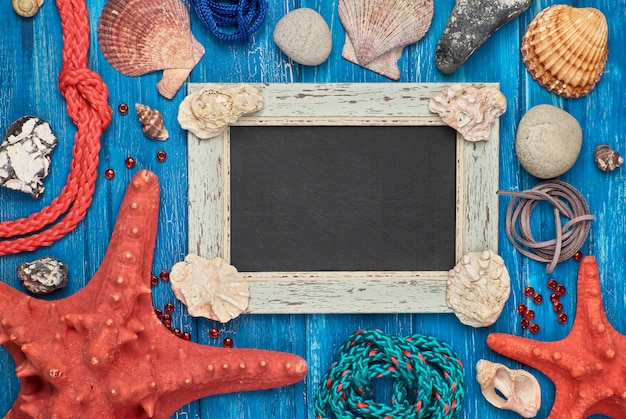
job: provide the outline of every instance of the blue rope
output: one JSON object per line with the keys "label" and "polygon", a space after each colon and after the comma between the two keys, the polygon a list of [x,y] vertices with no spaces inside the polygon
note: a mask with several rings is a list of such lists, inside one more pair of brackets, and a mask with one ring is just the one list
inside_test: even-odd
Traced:
{"label": "blue rope", "polygon": [[225,41],[247,41],[251,35],[259,28],[266,16],[268,5],[265,0],[189,0],[191,4],[204,27],[211,31],[218,39]]}
{"label": "blue rope", "polygon": [[[314,408],[316,419],[330,418],[327,414],[328,410],[338,419],[452,419],[460,412],[465,394],[465,375],[462,363],[450,346],[434,338],[417,334],[405,338],[386,334],[373,328],[358,331],[342,344],[336,359],[322,380],[315,395]],[[372,385],[373,379],[388,377],[392,379],[391,390],[391,403],[387,405],[376,402]]]}

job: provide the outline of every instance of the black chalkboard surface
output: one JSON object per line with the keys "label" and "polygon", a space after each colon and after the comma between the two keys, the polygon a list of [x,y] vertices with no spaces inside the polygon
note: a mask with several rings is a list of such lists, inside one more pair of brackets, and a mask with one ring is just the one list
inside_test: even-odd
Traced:
{"label": "black chalkboard surface", "polygon": [[456,132],[448,126],[232,126],[230,130],[231,198],[231,263],[243,272],[336,271],[447,271],[455,264],[456,210]]}

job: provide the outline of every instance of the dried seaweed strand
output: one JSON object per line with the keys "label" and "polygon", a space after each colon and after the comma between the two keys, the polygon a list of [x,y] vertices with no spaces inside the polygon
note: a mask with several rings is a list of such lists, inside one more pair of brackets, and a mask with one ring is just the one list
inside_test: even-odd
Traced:
{"label": "dried seaweed strand", "polygon": [[[588,205],[583,196],[572,186],[564,182],[556,180],[543,182],[530,190],[519,192],[505,191],[499,190],[497,194],[513,196],[506,211],[505,224],[505,233],[512,244],[522,254],[534,260],[548,264],[546,270],[548,274],[552,273],[557,263],[570,258],[579,251],[587,237],[590,227],[590,222],[596,218],[590,214]],[[530,223],[532,211],[541,201],[547,201],[553,205],[555,228],[555,239],[538,242],[533,238]],[[561,222],[562,216],[569,220],[563,226]]]}

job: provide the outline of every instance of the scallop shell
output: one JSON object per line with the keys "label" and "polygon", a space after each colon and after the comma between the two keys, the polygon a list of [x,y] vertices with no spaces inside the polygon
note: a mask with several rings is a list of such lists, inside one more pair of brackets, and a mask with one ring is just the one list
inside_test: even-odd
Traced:
{"label": "scallop shell", "polygon": [[157,110],[153,109],[146,105],[140,104],[135,104],[138,119],[143,126],[143,132],[148,138],[163,141],[165,140],[170,136],[164,124],[162,114]]}
{"label": "scallop shell", "polygon": [[624,159],[615,151],[609,146],[605,144],[601,144],[596,147],[594,151],[594,160],[596,164],[599,169],[605,172],[609,172],[614,170],[620,167],[624,163]]}
{"label": "scallop shell", "polygon": [[109,0],[104,7],[98,26],[98,40],[105,59],[118,71],[127,76],[138,76],[155,71],[163,70],[162,78],[157,85],[158,92],[165,97],[171,99],[185,82],[191,71],[204,55],[204,48],[191,34],[189,11],[180,0]]}
{"label": "scallop shell", "polygon": [[190,315],[198,317],[204,317],[225,323],[241,314],[248,307],[249,291],[249,285],[247,281],[241,280],[236,269],[220,258],[209,260],[193,254],[188,254],[182,262],[177,263],[172,267],[170,275],[170,283],[173,291],[177,298],[187,306]]}
{"label": "scallop shell", "polygon": [[404,47],[415,43],[423,37],[430,27],[433,18],[434,8],[432,0],[340,0],[338,7],[339,16],[347,34],[342,53],[343,58],[390,78],[397,80],[400,76],[397,62],[401,56]]}
{"label": "scallop shell", "polygon": [[45,0],[12,0],[12,6],[15,12],[19,15],[23,17],[31,17],[35,15],[43,4]]}
{"label": "scallop shell", "polygon": [[595,86],[604,72],[608,55],[608,28],[606,19],[602,12],[594,8],[577,8],[567,5],[555,5],[545,9],[530,23],[522,40],[521,52],[523,60],[533,79],[553,93],[569,98],[576,98],[588,94]]}

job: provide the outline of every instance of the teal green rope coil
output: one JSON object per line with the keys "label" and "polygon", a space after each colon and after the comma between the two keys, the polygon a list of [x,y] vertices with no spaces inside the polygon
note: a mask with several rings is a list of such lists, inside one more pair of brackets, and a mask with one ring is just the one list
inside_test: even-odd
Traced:
{"label": "teal green rope coil", "polygon": [[[334,362],[322,380],[315,396],[314,407],[316,419],[330,419],[329,411],[337,419],[452,419],[460,412],[465,394],[465,372],[462,362],[449,345],[434,338],[417,334],[407,337],[402,337],[386,334],[376,329],[364,329],[356,332],[343,343]],[[373,382],[384,377],[392,379],[390,404],[383,404],[375,400]]]}

